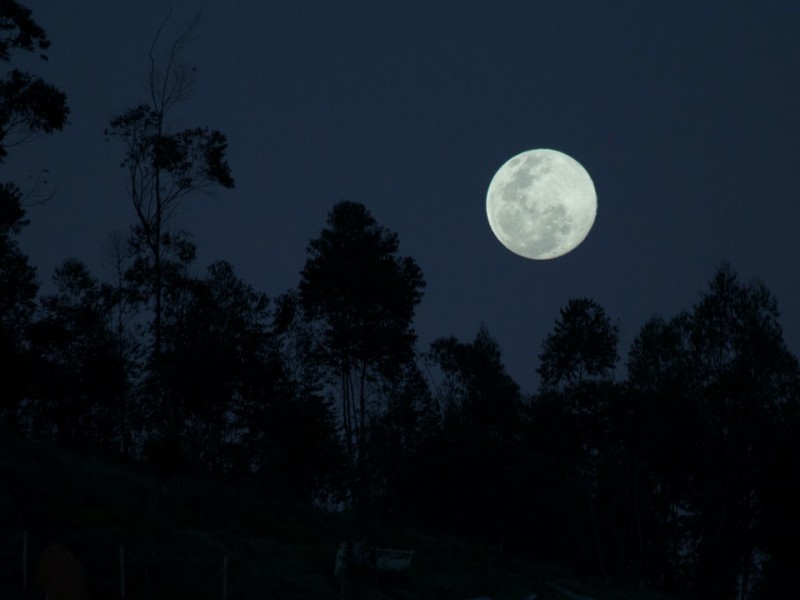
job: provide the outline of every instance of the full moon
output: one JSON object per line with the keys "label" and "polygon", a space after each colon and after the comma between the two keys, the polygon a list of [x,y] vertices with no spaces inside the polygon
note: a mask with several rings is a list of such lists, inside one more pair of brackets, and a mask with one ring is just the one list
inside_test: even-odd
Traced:
{"label": "full moon", "polygon": [[555,258],[570,252],[586,238],[595,220],[597,209],[597,197],[593,182],[586,170],[575,160],[566,154],[550,149],[535,149],[516,155],[503,164],[492,179],[487,192],[486,208],[489,224],[496,237],[509,250],[525,258],[542,260]]}

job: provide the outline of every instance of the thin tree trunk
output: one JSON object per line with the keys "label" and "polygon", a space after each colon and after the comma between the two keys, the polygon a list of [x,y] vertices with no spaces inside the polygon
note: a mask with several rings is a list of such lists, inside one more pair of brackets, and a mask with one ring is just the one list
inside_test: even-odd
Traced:
{"label": "thin tree trunk", "polygon": [[361,455],[360,459],[363,463],[366,444],[366,386],[366,364],[362,362],[360,374],[359,389],[359,454]]}
{"label": "thin tree trunk", "polygon": [[633,509],[637,527],[637,555],[636,572],[637,580],[641,579],[642,564],[643,558],[643,546],[642,523],[639,501],[639,472],[640,466],[639,461],[637,458],[634,464],[634,505]]}
{"label": "thin tree trunk", "polygon": [[590,517],[596,545],[597,555],[602,576],[604,580],[607,579],[607,573],[605,568],[605,564],[603,551],[599,529],[599,525],[597,521],[596,514],[594,508],[594,504],[591,496],[591,492],[587,489],[587,496],[589,507]]}
{"label": "thin tree trunk", "polygon": [[[123,301],[124,296],[123,285],[123,267],[121,253],[118,246],[116,246],[116,257],[117,299],[116,324],[117,350],[121,359],[125,360],[125,333],[123,320],[124,308]],[[119,428],[120,434],[120,454],[126,456],[128,452],[127,435],[127,389],[120,396]]]}
{"label": "thin tree trunk", "polygon": [[358,448],[357,443],[358,435],[353,394],[352,376],[348,360],[344,360],[342,370],[342,394],[343,422],[345,430],[345,440],[347,456],[347,465],[349,477],[349,484],[351,496],[355,505],[361,504],[358,467]]}
{"label": "thin tree trunk", "polygon": [[352,425],[350,419],[350,413],[348,404],[348,400],[346,378],[346,368],[342,366],[340,378],[342,405],[342,419],[347,455],[349,461],[352,462],[353,458],[352,443],[351,445],[352,435]]}
{"label": "thin tree trunk", "polygon": [[625,466],[623,490],[624,495],[623,504],[623,519],[621,536],[619,560],[619,568],[622,569],[625,567],[625,554],[628,528],[627,530],[629,514],[630,490],[628,486],[630,481],[630,463],[628,459],[625,459]]}

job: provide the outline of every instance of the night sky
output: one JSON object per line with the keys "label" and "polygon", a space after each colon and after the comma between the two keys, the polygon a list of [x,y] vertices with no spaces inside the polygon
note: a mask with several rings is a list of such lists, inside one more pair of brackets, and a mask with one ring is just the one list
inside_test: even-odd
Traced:
{"label": "night sky", "polygon": [[[413,256],[425,274],[427,288],[415,320],[421,350],[438,336],[452,335],[469,342],[483,323],[503,348],[505,366],[526,392],[534,392],[540,346],[569,298],[589,297],[599,302],[621,329],[621,366],[631,340],[652,313],[668,317],[696,302],[721,261],[727,260],[743,280],[761,279],[777,298],[787,341],[794,354],[800,353],[800,192],[800,2],[745,2],[389,1],[177,1],[162,41],[172,41],[202,8],[201,22],[183,59],[198,70],[194,95],[171,114],[176,127],[210,126],[226,133],[236,189],[188,198],[177,222],[192,232],[199,251],[196,274],[218,258],[231,262],[242,279],[273,297],[297,286],[309,240],[317,236],[333,203],[345,199],[364,203],[379,223],[399,234],[401,254]],[[102,279],[104,247],[112,230],[126,231],[135,218],[126,187],[122,145],[105,141],[103,132],[112,116],[147,100],[148,48],[168,5],[160,0],[107,2],[32,0],[25,2],[52,42],[47,63],[18,54],[10,65],[27,68],[67,92],[71,122],[64,131],[13,150],[2,170],[29,193],[31,202],[55,194],[47,204],[29,206],[30,225],[20,240],[47,292],[54,267],[69,256],[80,258]],[[495,170],[514,154],[543,146],[573,155],[593,177],[599,203],[596,224],[583,244],[564,257],[549,261],[529,261],[507,251],[490,232],[485,213],[485,193]]]}

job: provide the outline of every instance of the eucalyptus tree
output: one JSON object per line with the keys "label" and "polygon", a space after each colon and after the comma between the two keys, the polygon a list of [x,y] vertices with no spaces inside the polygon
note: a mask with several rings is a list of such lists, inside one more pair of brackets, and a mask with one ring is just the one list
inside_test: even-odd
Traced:
{"label": "eucalyptus tree", "polygon": [[[136,320],[138,308],[142,301],[140,291],[131,280],[130,274],[135,258],[135,252],[122,232],[115,230],[108,237],[102,257],[102,264],[107,282],[105,288],[112,310],[112,327],[116,341],[116,352],[125,363],[129,382],[139,381],[140,361],[142,346],[136,334]],[[120,443],[118,452],[122,455],[127,455],[138,450],[133,442],[135,429],[141,429],[140,416],[136,414],[136,404],[132,402],[134,385],[130,385],[120,399],[119,414]]]}
{"label": "eucalyptus tree", "polygon": [[431,387],[443,413],[441,430],[422,470],[438,510],[437,518],[458,529],[506,540],[519,525],[512,522],[521,517],[517,507],[524,492],[519,488],[526,475],[520,468],[523,402],[519,386],[505,370],[499,345],[482,325],[472,341],[462,342],[453,337],[439,338],[431,344],[427,357],[432,371],[441,374]]}
{"label": "eucalyptus tree", "polygon": [[[0,163],[8,156],[8,148],[26,141],[40,132],[48,134],[63,128],[69,113],[65,94],[56,87],[33,75],[13,68],[0,81]],[[51,46],[44,30],[33,20],[31,11],[14,0],[6,0],[0,4],[0,61],[9,62],[14,51],[40,52],[41,59],[48,59],[44,51]]]}
{"label": "eucalyptus tree", "polygon": [[694,463],[697,484],[690,497],[696,519],[697,544],[696,587],[706,594],[713,590],[734,591],[737,577],[749,577],[753,572],[758,541],[751,532],[765,513],[765,491],[771,484],[768,467],[776,450],[774,431],[779,431],[797,407],[798,362],[785,345],[776,299],[762,282],[741,283],[730,265],[723,264],[713,276],[707,292],[693,308],[690,333],[694,379],[702,451]]}
{"label": "eucalyptus tree", "polygon": [[351,492],[363,492],[367,431],[371,401],[379,400],[388,384],[402,375],[402,366],[413,360],[416,335],[412,327],[415,308],[420,301],[425,283],[420,269],[413,258],[398,256],[399,243],[397,235],[378,224],[363,204],[344,200],[334,205],[327,218],[327,227],[308,245],[308,255],[298,288],[298,298],[305,320],[314,325],[317,338],[312,352],[326,372],[331,391],[338,397],[347,453],[353,471]]}
{"label": "eucalyptus tree", "polygon": [[[31,379],[29,362],[25,347],[26,329],[33,313],[38,286],[34,269],[20,248],[17,239],[19,234],[27,223],[22,190],[12,182],[0,183],[0,367],[2,391],[0,395],[0,420],[12,428],[17,427],[16,415],[18,406]],[[69,113],[65,93],[38,77],[13,68],[0,79],[0,164],[8,155],[8,149],[24,142],[41,133],[47,134],[63,129]],[[39,52],[42,59],[48,58],[44,53],[51,45],[43,28],[36,23],[30,10],[14,0],[0,2],[0,61],[8,63],[16,51]]]}
{"label": "eucalyptus tree", "polygon": [[[201,127],[172,130],[167,121],[178,105],[190,97],[196,72],[180,61],[181,55],[191,40],[196,21],[170,45],[164,67],[159,67],[156,57],[156,47],[162,32],[171,15],[172,8],[158,30],[149,51],[150,66],[148,76],[149,102],[133,107],[113,118],[106,132],[108,138],[122,142],[125,150],[121,166],[127,170],[130,199],[136,215],[136,223],[133,228],[134,243],[144,251],[139,264],[140,272],[146,272],[146,290],[153,309],[151,356],[151,369],[157,383],[161,359],[164,309],[165,258],[175,237],[170,228],[170,222],[176,210],[188,196],[218,187],[233,188],[234,182],[226,159],[227,137],[218,130]],[[171,436],[177,435],[178,423],[174,404],[167,395],[161,395]]]}
{"label": "eucalyptus tree", "polygon": [[163,382],[174,401],[181,420],[193,460],[204,469],[217,474],[230,470],[233,440],[247,424],[234,421],[234,415],[242,413],[243,405],[260,395],[265,366],[268,361],[268,299],[239,279],[230,264],[220,261],[208,266],[206,278],[186,280],[185,299],[180,304],[180,310],[164,325]]}
{"label": "eucalyptus tree", "polygon": [[650,319],[634,342],[628,359],[629,385],[636,395],[638,419],[642,429],[642,448],[658,493],[651,496],[656,526],[661,521],[661,530],[651,529],[650,539],[659,542],[665,578],[676,587],[689,588],[702,595],[719,597],[734,596],[738,583],[752,581],[757,573],[756,556],[761,556],[761,565],[780,567],[787,555],[780,534],[776,535],[771,512],[780,513],[775,474],[782,473],[784,492],[792,487],[792,470],[782,471],[797,432],[799,364],[785,345],[776,299],[760,281],[742,283],[729,264],[722,264],[713,275],[708,289],[691,309],[670,320]]}
{"label": "eucalyptus tree", "polygon": [[322,502],[346,500],[351,486],[351,470],[342,439],[337,398],[332,395],[326,383],[331,373],[320,361],[318,323],[305,321],[297,290],[291,290],[275,299],[270,330],[270,352],[266,365],[269,385],[263,396],[250,404],[251,412],[245,416],[248,426],[245,442],[260,458],[260,479],[266,482],[271,474],[285,482],[284,490]]}
{"label": "eucalyptus tree", "polygon": [[613,381],[614,369],[617,361],[618,327],[612,324],[603,307],[593,300],[586,298],[570,299],[562,310],[553,330],[543,342],[538,371],[541,377],[539,401],[557,403],[556,409],[564,423],[563,436],[569,448],[565,450],[575,457],[571,465],[564,465],[567,469],[566,478],[574,482],[584,500],[577,505],[578,513],[573,521],[575,544],[577,548],[593,548],[591,553],[581,552],[580,563],[607,576],[607,535],[599,514],[603,507],[601,484],[603,460],[610,443],[608,414],[613,408],[617,391]]}
{"label": "eucalyptus tree", "polygon": [[439,338],[432,343],[427,357],[443,376],[437,385],[439,401],[444,410],[446,421],[456,422],[467,429],[470,437],[477,436],[507,440],[518,434],[522,398],[519,386],[508,374],[502,362],[501,349],[486,327],[481,326],[472,342],[463,343],[453,337]]}
{"label": "eucalyptus tree", "polygon": [[540,375],[542,388],[568,388],[578,386],[587,381],[611,381],[618,357],[617,350],[619,330],[617,326],[612,324],[602,307],[593,300],[586,298],[570,299],[564,308],[560,309],[560,318],[556,321],[553,332],[543,342],[538,371]]}
{"label": "eucalyptus tree", "polygon": [[12,429],[18,428],[17,410],[30,380],[30,367],[25,342],[27,329],[33,315],[38,287],[35,270],[29,263],[27,256],[20,249],[17,237],[27,223],[19,189],[12,183],[0,184],[0,367],[2,392],[0,396],[0,421]]}
{"label": "eucalyptus tree", "polygon": [[67,259],[57,268],[53,277],[56,292],[42,297],[37,317],[31,327],[30,340],[37,377],[32,384],[27,409],[34,435],[104,451],[117,447],[116,441],[127,434],[118,416],[128,383],[126,364],[121,355],[112,326],[113,302],[109,288],[98,282],[83,263],[75,259]]}
{"label": "eucalyptus tree", "polygon": [[683,550],[691,536],[689,516],[688,492],[695,484],[694,465],[702,438],[698,433],[698,422],[692,380],[694,367],[690,345],[691,313],[684,309],[670,319],[655,315],[646,321],[632,342],[626,360],[625,396],[628,400],[627,415],[628,430],[624,440],[634,479],[628,483],[630,515],[635,524],[629,538],[630,556],[639,577],[662,581],[663,586],[672,589],[688,579],[689,560]]}

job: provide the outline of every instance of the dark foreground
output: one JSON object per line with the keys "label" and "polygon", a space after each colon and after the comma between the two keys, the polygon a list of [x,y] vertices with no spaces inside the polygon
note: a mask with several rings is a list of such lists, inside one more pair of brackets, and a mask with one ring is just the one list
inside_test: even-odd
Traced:
{"label": "dark foreground", "polygon": [[[239,599],[287,598],[322,599],[334,598],[459,599],[489,597],[495,600],[521,600],[533,592],[540,600],[563,598],[557,586],[600,600],[630,598],[654,600],[664,597],[638,591],[630,587],[579,580],[563,568],[533,563],[497,547],[375,523],[358,527],[366,541],[377,546],[414,549],[413,565],[407,574],[355,573],[343,582],[334,577],[334,563],[339,542],[352,537],[356,529],[351,514],[321,511],[273,500],[253,489],[203,477],[186,477],[161,488],[154,474],[142,465],[111,461],[43,445],[20,442],[7,435],[0,441],[0,599],[44,598],[44,585],[60,585],[77,597],[84,588],[89,598],[123,598],[122,564],[125,599]],[[23,561],[27,569],[27,593],[23,593]]]}

